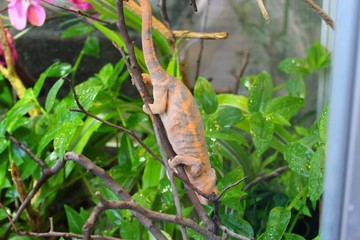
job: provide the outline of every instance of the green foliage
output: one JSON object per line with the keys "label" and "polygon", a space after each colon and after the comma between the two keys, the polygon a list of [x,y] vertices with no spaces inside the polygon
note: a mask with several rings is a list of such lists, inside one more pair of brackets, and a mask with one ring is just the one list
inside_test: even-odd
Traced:
{"label": "green foliage", "polygon": [[[310,211],[317,205],[323,190],[323,181],[328,107],[312,126],[304,126],[297,119],[303,106],[306,93],[306,77],[330,65],[330,56],[321,44],[315,43],[307,50],[307,58],[290,58],[279,62],[279,69],[290,76],[284,85],[275,86],[272,77],[266,71],[240,80],[247,92],[247,96],[228,94],[217,94],[208,80],[202,76],[197,79],[194,89],[194,96],[202,114],[211,162],[217,173],[219,191],[247,176],[246,180],[225,192],[221,199],[219,216],[223,224],[230,229],[249,238],[266,239],[304,239],[293,232],[294,225],[304,216],[311,216]],[[12,215],[15,211],[17,190],[11,181],[11,176],[8,170],[12,163],[16,163],[26,190],[32,189],[41,176],[41,169],[32,159],[9,140],[8,134],[15,137],[50,167],[63,158],[65,152],[72,151],[83,154],[107,171],[115,181],[131,193],[134,200],[141,205],[154,211],[176,214],[171,187],[164,169],[160,163],[130,136],[90,117],[69,109],[78,108],[73,91],[60,99],[57,94],[66,84],[64,77],[70,76],[75,86],[76,95],[83,108],[100,118],[124,127],[136,133],[149,148],[160,156],[158,147],[149,117],[142,110],[142,101],[121,94],[123,83],[129,79],[129,74],[125,69],[125,61],[121,60],[115,64],[106,64],[90,78],[81,83],[75,81],[77,72],[84,56],[100,57],[100,42],[94,34],[97,30],[120,46],[125,47],[123,39],[115,30],[98,22],[89,20],[87,24],[75,22],[62,33],[62,39],[78,36],[85,36],[83,47],[74,64],[56,62],[48,67],[40,76],[34,87],[27,89],[24,97],[13,103],[10,87],[5,86],[4,79],[0,77],[0,85],[4,87],[0,94],[1,111],[0,134],[0,190],[1,202]],[[48,216],[54,216],[56,226],[61,226],[63,231],[80,233],[95,204],[99,202],[94,192],[99,191],[104,198],[110,200],[119,200],[116,194],[109,190],[102,181],[72,162],[67,162],[65,168],[46,182],[31,203],[40,215],[42,230],[47,231],[45,223]],[[128,210],[108,210],[100,216],[93,232],[119,236],[125,239],[153,239]],[[114,0],[89,0],[102,18],[113,20],[117,18]],[[176,183],[185,217],[194,218],[194,210],[178,178]],[[253,186],[247,185],[254,180],[286,165],[290,169],[271,181],[259,183]],[[166,56],[162,60],[167,67],[167,71],[181,79],[178,55],[176,51],[168,62]],[[180,229],[172,223],[158,222],[159,226],[169,238],[180,239]],[[154,38],[163,56],[170,54],[169,45],[161,34],[154,32]],[[126,9],[127,25],[140,32],[140,18]],[[38,99],[44,84],[50,78],[57,79],[47,94],[44,104]],[[141,67],[146,71],[142,51],[135,47],[135,53]],[[18,222],[26,229],[31,228],[27,217],[24,213]],[[0,212],[0,236],[5,230],[6,216]],[[36,106],[41,110],[39,115],[30,117],[27,113]],[[287,88],[288,96],[278,96],[275,92],[281,88]],[[193,239],[202,239],[197,233],[187,230]],[[214,211],[213,206],[206,206],[209,214]]]}

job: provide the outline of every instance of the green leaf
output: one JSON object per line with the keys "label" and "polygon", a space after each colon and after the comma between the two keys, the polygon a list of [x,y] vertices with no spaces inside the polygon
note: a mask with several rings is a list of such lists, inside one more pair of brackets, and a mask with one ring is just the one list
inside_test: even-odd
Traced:
{"label": "green leaf", "polygon": [[311,47],[307,49],[307,61],[309,64],[309,65],[313,70],[314,71],[319,69],[324,68],[329,66],[331,61],[331,55],[326,49],[326,48],[319,43],[315,41]]}
{"label": "green leaf", "polygon": [[299,235],[291,233],[286,233],[284,234],[285,240],[305,240],[305,238],[304,238]]}
{"label": "green leaf", "polygon": [[10,133],[16,129],[15,127],[20,125],[16,125],[17,120],[30,111],[36,104],[33,94],[32,89],[28,89],[25,93],[24,97],[17,102],[7,113],[5,118],[0,122],[0,136],[4,136],[5,132],[9,130]]}
{"label": "green leaf", "polygon": [[175,77],[180,80],[182,79],[181,71],[180,66],[179,58],[177,50],[175,50],[169,63],[166,70],[169,74]]}
{"label": "green leaf", "polygon": [[62,85],[63,85],[64,81],[63,79],[59,79],[52,87],[51,89],[50,89],[45,102],[45,110],[49,113],[53,105],[56,98],[56,96],[58,92]]}
{"label": "green leaf", "polygon": [[143,239],[142,234],[143,231],[142,230],[139,222],[136,218],[133,218],[129,219],[123,219],[120,226],[120,233],[122,238],[125,239]]}
{"label": "green leaf", "polygon": [[[123,47],[125,52],[127,53],[127,49],[124,42],[122,37],[116,32],[95,21],[91,21],[95,28],[96,28],[108,38],[110,39],[108,40],[114,41],[119,47]],[[139,49],[135,47],[135,54],[139,64],[142,69],[146,69],[146,66],[143,54],[142,53]]]}
{"label": "green leaf", "polygon": [[328,117],[329,113],[329,105],[326,105],[320,117],[319,124],[319,134],[322,141],[326,142],[327,136]]}
{"label": "green leaf", "polygon": [[248,146],[248,144],[243,135],[239,133],[239,132],[231,128],[223,127],[215,129],[206,129],[206,130],[205,134],[207,138],[212,138],[230,141],[234,141],[240,145],[243,145]]}
{"label": "green leaf", "polygon": [[62,32],[61,39],[69,38],[72,37],[79,36],[90,33],[95,30],[92,27],[85,23],[81,22],[82,23],[75,24],[69,27]]}
{"label": "green leaf", "polygon": [[75,90],[78,96],[79,100],[81,104],[84,108],[86,110],[88,110],[99,92],[103,87],[100,84],[93,81],[88,80],[80,84],[75,87]]}
{"label": "green leaf", "polygon": [[142,176],[142,184],[143,188],[146,188],[159,186],[160,181],[161,179],[161,175],[162,165],[156,160],[152,158],[149,158],[146,162],[144,172]]}
{"label": "green leaf", "polygon": [[116,86],[119,86],[119,88],[128,77],[129,75],[128,71],[125,71],[124,74],[122,74],[121,78],[119,78],[119,74],[124,70],[125,62],[125,61],[123,58],[119,60],[112,72],[107,78],[106,87],[110,88],[117,84]]}
{"label": "green leaf", "polygon": [[319,200],[323,191],[324,170],[325,166],[325,145],[324,145],[320,147],[319,147],[315,153],[312,156],[310,164],[311,167],[309,173],[309,194],[311,201],[315,201]]}
{"label": "green leaf", "polygon": [[279,115],[283,117],[287,120],[296,115],[301,108],[303,107],[303,102],[305,101],[301,98],[288,96],[282,96],[273,99],[266,105],[264,110],[266,117],[270,117]]}
{"label": "green leaf", "polygon": [[214,114],[214,121],[215,121],[221,126],[225,127],[234,125],[243,120],[244,120],[241,110],[235,107],[229,106],[220,106]]}
{"label": "green leaf", "polygon": [[215,112],[217,108],[218,104],[216,94],[211,84],[208,80],[203,77],[199,77],[196,82],[194,88],[194,96],[196,101],[200,108],[204,110],[207,114],[211,114]]}
{"label": "green leaf", "polygon": [[157,195],[158,189],[157,191],[157,187],[155,188],[154,187],[150,188],[142,189],[136,192],[132,197],[136,202],[137,203],[142,206],[148,208],[146,209],[151,209]]}
{"label": "green leaf", "polygon": [[309,176],[310,164],[311,159],[314,153],[309,147],[300,142],[294,142],[286,145],[286,148],[284,153],[284,157],[285,159],[288,163],[289,168],[291,169],[298,174],[302,176],[307,177]]}
{"label": "green leaf", "polygon": [[245,97],[240,95],[228,94],[218,94],[217,97],[219,106],[228,106],[237,108],[245,112],[248,112],[248,99]]}
{"label": "green leaf", "polygon": [[268,119],[264,118],[261,113],[252,113],[250,117],[250,133],[251,135],[258,154],[261,155],[268,148],[271,141],[273,137],[274,130],[274,126],[272,122]]}
{"label": "green leaf", "polygon": [[279,63],[278,67],[282,72],[296,76],[302,77],[303,78],[311,74],[312,73],[308,63],[307,61],[301,58],[289,58],[284,60]]}
{"label": "green leaf", "polygon": [[256,76],[250,89],[249,90],[249,98],[248,107],[250,112],[262,112],[262,111],[265,106],[270,100],[272,96],[273,92],[273,85],[272,80],[269,74],[265,72],[263,72]]}
{"label": "green leaf", "polygon": [[0,155],[8,146],[8,140],[4,137],[0,137]]}
{"label": "green leaf", "polygon": [[71,64],[65,63],[56,62],[50,66],[41,74],[34,87],[34,94],[36,98],[38,96],[45,81],[47,77],[55,77],[59,78],[60,77],[64,77],[68,75],[72,70]]}
{"label": "green leaf", "polygon": [[234,231],[235,232],[245,236],[252,239],[253,237],[254,239],[254,231],[251,225],[245,220],[240,217],[236,214],[224,214],[221,216],[222,222],[227,228],[228,228]]}
{"label": "green leaf", "polygon": [[291,212],[285,208],[281,207],[275,207],[270,211],[269,218],[267,223],[265,232],[260,236],[259,240],[278,240],[282,239],[286,229],[291,217]]}
{"label": "green leaf", "polygon": [[305,98],[306,94],[306,86],[303,78],[301,77],[297,77],[299,78],[293,78],[289,79],[286,83],[286,88],[290,96]]}
{"label": "green leaf", "polygon": [[[226,193],[222,196],[221,201],[225,206],[235,209],[239,209],[240,205],[240,197],[245,194],[242,190],[244,186],[244,181],[236,186],[231,188],[225,192]],[[218,183],[218,185],[219,191],[223,190],[226,187],[238,181],[244,177],[244,172],[242,167],[237,167],[223,177]]]}
{"label": "green leaf", "polygon": [[69,206],[65,204],[64,207],[68,225],[69,227],[70,232],[76,233],[78,234],[82,234],[82,226],[85,224],[86,220],[82,215]]}
{"label": "green leaf", "polygon": [[73,150],[68,148],[76,130],[76,127],[81,125],[84,123],[83,122],[80,117],[75,117],[72,121],[66,122],[61,126],[61,131],[59,131],[55,134],[54,139],[54,147],[55,151],[58,155],[59,158],[62,159],[64,154],[68,150]]}
{"label": "green leaf", "polygon": [[98,38],[93,36],[88,36],[84,44],[83,50],[86,55],[95,57],[99,57],[100,53],[100,49],[99,42]]}
{"label": "green leaf", "polygon": [[0,161],[0,190],[11,186],[9,179],[7,178],[8,166],[8,161]]}

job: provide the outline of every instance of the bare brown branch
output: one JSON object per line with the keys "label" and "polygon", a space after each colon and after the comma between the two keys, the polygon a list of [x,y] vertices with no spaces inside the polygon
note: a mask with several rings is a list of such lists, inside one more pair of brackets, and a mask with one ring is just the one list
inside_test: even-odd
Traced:
{"label": "bare brown branch", "polygon": [[243,61],[242,61],[239,73],[235,76],[236,78],[235,86],[233,92],[235,94],[237,94],[239,89],[240,84],[240,80],[244,73],[249,61],[249,53],[248,51],[244,51],[243,56]]}
{"label": "bare brown branch", "polygon": [[43,170],[48,169],[48,167],[42,159],[38,157],[25,145],[20,142],[15,138],[9,134],[7,133],[6,132],[6,137],[10,140],[11,140],[12,143],[16,145],[21,149],[43,169]]}
{"label": "bare brown branch", "polygon": [[222,39],[226,39],[228,36],[228,32],[194,32],[187,30],[174,30],[173,33],[175,38],[190,38],[207,39],[211,40]]}
{"label": "bare brown branch", "polygon": [[[38,237],[38,238],[43,237],[51,238],[58,237],[67,237],[72,238],[83,239],[84,237],[83,235],[65,232],[54,232],[50,227],[50,231],[46,233],[40,233],[23,231],[17,228],[13,220],[9,214],[7,212],[4,206],[0,203],[0,207],[7,217],[11,225],[16,233],[21,236],[25,236]],[[113,240],[119,240],[119,238],[115,238],[101,235],[91,235],[91,238],[94,239]],[[1,240],[5,240],[7,238],[0,238]]]}
{"label": "bare brown branch", "polygon": [[327,25],[329,25],[334,31],[335,25],[335,24],[332,18],[319,6],[312,0],[304,0],[308,5],[318,13],[320,14],[320,15]]}
{"label": "bare brown branch", "polygon": [[267,24],[268,23],[270,22],[270,17],[263,2],[263,0],[257,0],[258,5],[263,16]]}
{"label": "bare brown branch", "polygon": [[273,179],[275,177],[279,176],[279,175],[287,170],[288,170],[288,166],[283,166],[278,168],[269,174],[265,175],[263,174],[259,176],[245,186],[243,190],[244,191],[246,192],[248,190],[252,187],[259,183],[263,181],[267,181]]}

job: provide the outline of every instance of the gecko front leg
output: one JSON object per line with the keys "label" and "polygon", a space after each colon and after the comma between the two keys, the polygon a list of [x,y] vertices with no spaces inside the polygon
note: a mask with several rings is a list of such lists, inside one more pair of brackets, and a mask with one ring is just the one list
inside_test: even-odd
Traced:
{"label": "gecko front leg", "polygon": [[[153,114],[161,114],[165,112],[166,110],[167,103],[168,99],[168,85],[166,84],[157,84],[154,86],[153,84],[153,95],[154,101],[152,104],[148,104]],[[143,73],[142,75],[144,84],[152,85],[152,83],[150,75]],[[143,107],[143,111],[147,114],[151,114],[150,113],[148,109],[144,103]]]}

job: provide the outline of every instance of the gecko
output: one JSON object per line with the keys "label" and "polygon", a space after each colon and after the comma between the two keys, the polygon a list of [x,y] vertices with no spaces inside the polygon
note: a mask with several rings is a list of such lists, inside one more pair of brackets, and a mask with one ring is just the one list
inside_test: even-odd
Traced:
{"label": "gecko", "polygon": [[[169,163],[171,169],[175,169],[178,165],[183,164],[190,183],[206,194],[217,193],[216,180],[216,174],[210,163],[202,119],[199,109],[192,94],[183,82],[167,73],[162,67],[157,59],[152,37],[152,11],[150,3],[146,0],[140,0],[142,8],[142,44],[145,62],[150,75],[146,74],[142,74],[144,82],[153,86],[153,96],[154,102],[148,106],[153,114],[159,114],[165,128],[166,133],[176,155]],[[196,193],[199,200],[202,204],[208,204],[208,200]],[[145,113],[150,114],[147,107],[144,104],[143,109]]]}

